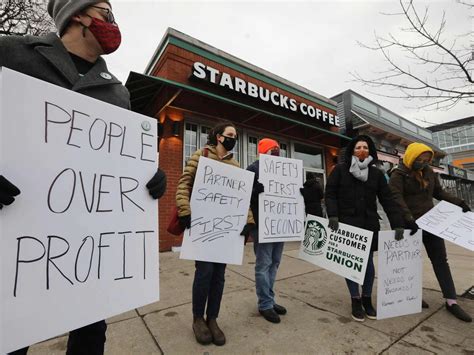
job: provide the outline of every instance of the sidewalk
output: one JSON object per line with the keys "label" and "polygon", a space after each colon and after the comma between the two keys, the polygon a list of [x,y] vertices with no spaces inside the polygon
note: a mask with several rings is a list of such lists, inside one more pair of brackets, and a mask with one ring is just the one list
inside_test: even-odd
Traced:
{"label": "sidewalk", "polygon": [[[191,291],[195,263],[180,259],[178,253],[160,253],[160,275],[161,301],[123,314],[108,320],[106,354],[331,354],[474,354],[474,323],[465,323],[458,320],[445,310],[441,293],[428,258],[424,254],[424,271],[423,294],[430,307],[419,314],[378,321],[370,320],[361,323],[351,320],[349,294],[343,278],[298,259],[299,243],[287,243],[277,277],[275,288],[278,302],[289,310],[280,324],[273,324],[264,320],[257,312],[254,282],[254,258],[252,244],[246,246],[243,266],[227,265],[226,282],[219,322],[227,338],[227,345],[220,347],[213,345],[203,346],[196,343],[192,330]],[[458,295],[464,294],[474,283],[474,254],[447,242],[449,260]],[[67,337],[63,336],[38,344],[30,349],[29,354],[65,354]],[[459,304],[474,317],[474,300],[460,297]]]}

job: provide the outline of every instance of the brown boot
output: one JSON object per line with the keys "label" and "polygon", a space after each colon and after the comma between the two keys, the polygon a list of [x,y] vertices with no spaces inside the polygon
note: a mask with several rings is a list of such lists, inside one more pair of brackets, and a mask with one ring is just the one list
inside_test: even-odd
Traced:
{"label": "brown boot", "polygon": [[226,340],[225,336],[221,329],[219,327],[215,318],[211,319],[207,319],[207,324],[210,331],[212,335],[212,342],[216,345],[221,346],[225,344]]}
{"label": "brown boot", "polygon": [[193,324],[193,329],[197,342],[201,344],[206,345],[211,343],[213,338],[209,329],[203,317],[194,317]]}

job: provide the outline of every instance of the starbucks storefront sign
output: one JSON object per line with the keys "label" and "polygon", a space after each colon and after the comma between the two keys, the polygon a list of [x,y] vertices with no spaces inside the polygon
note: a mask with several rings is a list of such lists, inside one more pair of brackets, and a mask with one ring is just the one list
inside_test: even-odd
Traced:
{"label": "starbucks storefront sign", "polygon": [[281,93],[264,88],[254,83],[242,79],[238,77],[232,77],[229,73],[223,72],[199,62],[195,62],[193,65],[192,77],[203,80],[206,80],[223,88],[226,88],[235,92],[264,101],[293,112],[301,114],[307,117],[313,118],[319,121],[336,127],[340,127],[339,117],[318,107],[315,107],[310,104],[300,102]]}
{"label": "starbucks storefront sign", "polygon": [[300,248],[299,258],[321,267],[353,281],[359,284],[363,284],[373,235],[373,232],[342,223],[339,223],[339,229],[333,232],[328,226],[328,220],[317,216],[308,215],[306,221],[305,236]]}

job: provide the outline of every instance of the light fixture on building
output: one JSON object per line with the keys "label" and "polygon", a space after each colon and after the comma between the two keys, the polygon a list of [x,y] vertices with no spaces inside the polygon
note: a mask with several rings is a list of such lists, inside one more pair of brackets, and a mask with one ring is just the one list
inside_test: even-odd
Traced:
{"label": "light fixture on building", "polygon": [[172,135],[177,137],[178,136],[180,135],[180,121],[173,121],[172,126]]}

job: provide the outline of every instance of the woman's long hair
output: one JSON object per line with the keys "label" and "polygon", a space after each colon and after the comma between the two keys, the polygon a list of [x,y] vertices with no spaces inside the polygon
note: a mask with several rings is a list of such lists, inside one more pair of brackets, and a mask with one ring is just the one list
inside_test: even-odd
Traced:
{"label": "woman's long hair", "polygon": [[232,127],[236,129],[235,125],[231,122],[229,121],[225,121],[218,124],[211,129],[208,135],[207,144],[210,145],[217,146],[217,134],[222,135],[226,128],[228,127]]}

